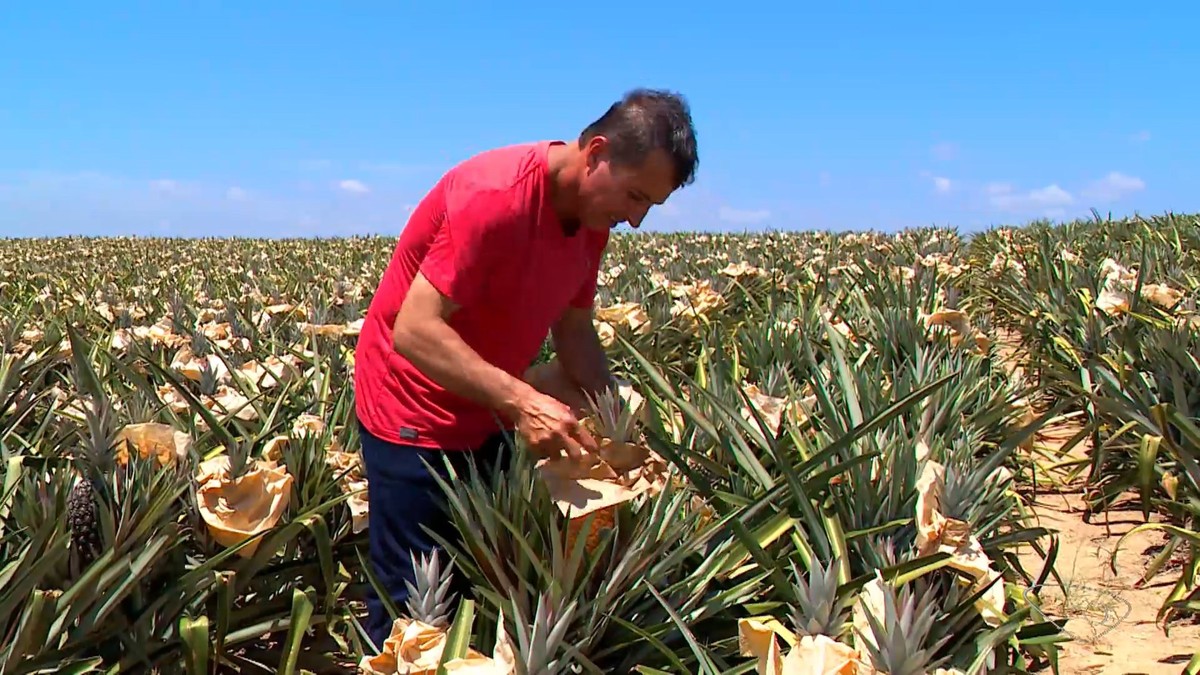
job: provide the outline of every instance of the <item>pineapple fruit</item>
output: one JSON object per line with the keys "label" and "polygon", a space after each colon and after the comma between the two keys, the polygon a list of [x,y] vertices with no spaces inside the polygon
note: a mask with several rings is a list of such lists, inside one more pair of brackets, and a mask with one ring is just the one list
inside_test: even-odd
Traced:
{"label": "pineapple fruit", "polygon": [[99,516],[93,480],[84,476],[77,476],[76,482],[69,495],[68,502],[68,520],[70,528],[70,544],[75,568],[74,572],[77,576],[98,557],[102,545],[101,538]]}

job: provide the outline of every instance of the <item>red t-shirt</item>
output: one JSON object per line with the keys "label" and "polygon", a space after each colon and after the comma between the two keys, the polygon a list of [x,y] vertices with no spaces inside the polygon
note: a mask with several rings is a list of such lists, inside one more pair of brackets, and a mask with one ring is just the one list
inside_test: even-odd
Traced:
{"label": "red t-shirt", "polygon": [[484,360],[519,378],[536,357],[553,324],[569,306],[589,308],[593,302],[599,266],[609,234],[582,229],[568,237],[550,203],[547,152],[554,140],[491,149],[464,161],[445,174],[417,206],[400,237],[367,312],[357,344],[354,381],[357,417],[370,433],[389,442],[454,450],[473,449],[499,430],[512,428],[497,413],[444,389],[393,349],[392,326],[410,283],[418,270],[440,291],[461,306],[448,323]]}

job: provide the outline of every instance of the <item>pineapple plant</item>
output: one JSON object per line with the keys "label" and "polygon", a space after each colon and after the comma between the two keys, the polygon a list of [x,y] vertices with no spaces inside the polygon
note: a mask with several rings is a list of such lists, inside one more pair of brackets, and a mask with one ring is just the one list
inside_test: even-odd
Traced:
{"label": "pineapple plant", "polygon": [[[1139,492],[1144,505],[1191,534],[1197,526],[1186,507],[1197,491],[1186,453],[1194,446],[1194,311],[1200,268],[1200,229],[1193,215],[995,229],[967,239],[950,229],[925,228],[898,233],[671,234],[613,238],[599,289],[601,333],[615,372],[631,372],[655,416],[640,421],[613,390],[597,392],[581,411],[604,445],[602,470],[618,475],[583,491],[609,489],[663,459],[687,476],[595,514],[590,545],[573,547],[582,521],[563,526],[560,505],[530,464],[485,485],[465,479],[448,483],[452,514],[467,543],[453,561],[478,594],[483,616],[502,616],[520,672],[723,672],[737,660],[730,619],[770,608],[803,639],[875,643],[871,664],[911,673],[947,655],[956,667],[979,662],[990,634],[1017,635],[998,657],[1025,667],[1016,653],[1048,655],[1054,644],[1026,645],[1019,636],[1052,632],[1019,613],[1001,627],[986,625],[968,605],[970,593],[942,570],[914,581],[913,484],[921,469],[915,446],[946,465],[946,514],[969,522],[996,564],[1012,559],[1007,542],[1034,538],[1013,515],[1018,504],[993,476],[996,466],[1031,461],[1010,449],[1016,393],[1039,410],[1062,404],[1085,419],[1097,510],[1116,500],[1122,486]],[[121,239],[0,242],[0,315],[5,369],[0,381],[0,439],[7,492],[0,494],[0,550],[14,573],[3,589],[2,646],[28,655],[17,670],[77,667],[92,636],[106,644],[103,671],[151,658],[160,669],[234,669],[260,659],[271,670],[300,670],[309,657],[351,661],[362,646],[352,626],[361,574],[363,537],[354,536],[334,470],[324,467],[334,434],[344,448],[354,447],[353,370],[356,327],[395,242],[377,237],[321,240]],[[922,315],[958,309],[998,347],[1015,335],[1030,364],[1028,384],[1011,384],[991,348],[975,354],[930,337]],[[117,422],[159,422],[192,439],[174,468],[143,461],[107,466]],[[454,600],[448,562],[419,558],[406,612],[444,626]],[[875,614],[879,627],[847,628],[847,591],[878,570],[917,591]],[[1171,301],[1164,306],[1129,290],[1132,312],[1110,314],[1096,307],[1105,284],[1101,261],[1111,258]],[[805,415],[778,427],[739,415],[747,382],[769,397],[805,400]],[[248,518],[230,542],[270,529],[271,551],[214,547],[201,513]],[[256,451],[308,413],[320,417],[331,433],[311,442],[290,442],[273,467]],[[229,358],[229,365],[287,363],[290,377],[230,381],[214,354]],[[470,644],[494,644],[489,621],[478,621]],[[1180,585],[1172,615],[1197,600]],[[61,367],[78,358],[95,366],[99,390],[86,369]],[[51,602],[70,622],[39,621]],[[137,584],[109,570],[144,570]],[[634,307],[637,322],[615,320],[617,311]],[[193,471],[220,456],[220,472]],[[186,349],[185,375],[169,366]],[[255,402],[241,414],[226,415],[246,399]],[[82,433],[58,417],[84,420]],[[193,499],[170,497],[191,484]],[[303,616],[325,619],[315,632]],[[54,465],[71,471],[37,477]]]}
{"label": "pineapple plant", "polygon": [[79,576],[103,551],[111,533],[105,533],[111,529],[111,507],[119,508],[120,504],[115,501],[119,495],[112,489],[117,486],[114,474],[117,468],[115,445],[117,432],[115,414],[105,396],[89,397],[89,405],[85,404],[86,433],[82,434],[73,454],[73,483],[68,499],[68,520],[71,534],[72,570],[74,576]]}

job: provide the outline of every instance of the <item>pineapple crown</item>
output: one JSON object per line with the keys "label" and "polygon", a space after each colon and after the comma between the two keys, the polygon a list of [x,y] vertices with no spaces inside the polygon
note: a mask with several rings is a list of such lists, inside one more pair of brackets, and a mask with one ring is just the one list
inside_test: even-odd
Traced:
{"label": "pineapple crown", "polygon": [[199,388],[202,394],[209,396],[215,395],[220,385],[220,381],[218,376],[211,363],[207,358],[200,362],[200,371]]}
{"label": "pineapple crown", "polygon": [[116,440],[120,426],[115,413],[107,399],[103,397],[98,400],[90,400],[91,405],[84,406],[87,429],[81,436],[81,443],[76,454],[75,461],[79,474],[83,479],[98,484],[102,484],[102,479],[116,470]]}
{"label": "pineapple crown", "polygon": [[418,556],[410,552],[415,583],[405,580],[408,595],[406,605],[410,618],[440,628],[446,628],[450,622],[450,589],[452,581],[452,566],[443,564],[435,551],[430,556],[423,553]]}
{"label": "pineapple crown", "polygon": [[252,450],[252,442],[246,439],[230,436],[225,445],[225,451],[229,459],[229,478],[234,479],[241,477],[251,468]]}
{"label": "pineapple crown", "polygon": [[600,432],[603,436],[616,442],[625,443],[629,442],[634,436],[637,420],[633,410],[629,407],[611,385],[594,397],[590,392],[584,392],[593,417],[597,424]]}
{"label": "pineapple crown", "polygon": [[795,580],[797,601],[793,608],[793,622],[798,634],[804,636],[826,635],[834,639],[840,638],[845,626],[845,615],[851,601],[849,597],[838,598],[838,568],[832,561],[827,565],[818,559],[814,559],[811,567],[806,574],[802,573],[796,565],[792,563],[793,575]]}
{"label": "pineapple crown", "polygon": [[200,330],[192,330],[191,334],[189,347],[194,355],[201,358],[208,356],[212,351],[210,343],[206,335]]}
{"label": "pineapple crown", "polygon": [[890,584],[885,582],[877,569],[876,577],[883,589],[883,617],[878,616],[869,610],[862,612],[869,626],[870,636],[856,628],[875,668],[890,675],[923,675],[937,667],[945,658],[934,660],[933,656],[951,636],[947,635],[931,645],[927,644],[935,621],[938,617],[939,606],[935,603],[936,594],[927,593],[917,594],[906,586],[898,591]]}

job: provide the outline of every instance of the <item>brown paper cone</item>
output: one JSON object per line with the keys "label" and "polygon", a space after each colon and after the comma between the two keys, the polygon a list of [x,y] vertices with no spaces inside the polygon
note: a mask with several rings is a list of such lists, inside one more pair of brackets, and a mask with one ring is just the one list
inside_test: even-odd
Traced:
{"label": "brown paper cone", "polygon": [[191,437],[185,432],[177,430],[166,424],[151,422],[127,425],[117,435],[115,452],[123,465],[133,450],[142,460],[154,456],[162,466],[170,465],[186,456],[191,446]]}
{"label": "brown paper cone", "polygon": [[[562,457],[541,461],[539,469],[554,502],[570,520],[568,528],[568,546],[572,546],[587,517],[595,515],[586,545],[589,552],[597,548],[601,531],[615,526],[617,508],[643,494],[656,494],[666,483],[666,466],[664,461],[647,448],[625,444],[606,443],[610,450],[609,456],[630,468],[618,471],[601,456],[591,456],[578,460]],[[635,464],[637,458],[643,460]]]}
{"label": "brown paper cone", "polygon": [[[279,521],[288,505],[293,477],[282,467],[277,466],[274,461],[260,460],[254,461],[245,473],[236,480],[228,478],[229,456],[219,455],[201,463],[196,474],[198,508],[211,536],[223,546],[234,546],[249,538],[273,528]],[[242,558],[254,555],[261,540],[256,540],[237,552]]]}
{"label": "brown paper cone", "polygon": [[854,675],[860,672],[865,664],[856,650],[841,642],[824,635],[805,636],[796,641],[793,636],[789,636],[795,643],[785,658],[777,640],[777,633],[782,627],[773,627],[766,622],[752,619],[740,619],[739,624],[739,640],[740,654],[757,658],[756,674],[761,675]]}

